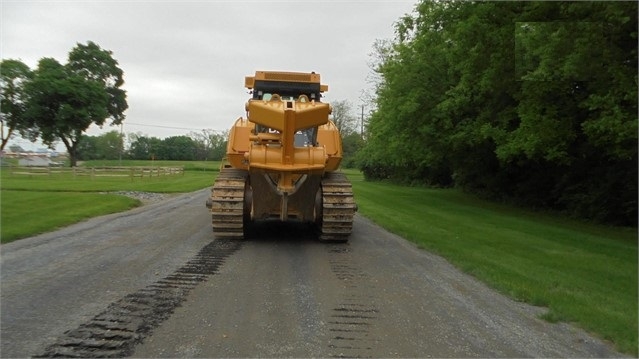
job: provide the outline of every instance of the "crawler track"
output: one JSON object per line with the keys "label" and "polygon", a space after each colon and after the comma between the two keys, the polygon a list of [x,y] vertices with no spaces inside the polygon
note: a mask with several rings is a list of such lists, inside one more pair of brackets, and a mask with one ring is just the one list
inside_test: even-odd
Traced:
{"label": "crawler track", "polygon": [[351,184],[343,173],[332,172],[326,175],[323,179],[321,184],[322,188],[322,215],[320,240],[326,242],[347,242],[352,230],[353,217],[357,207],[354,201],[352,188]]}
{"label": "crawler track", "polygon": [[245,218],[244,201],[245,185],[247,177],[247,171],[229,168],[223,168],[217,178],[211,190],[211,201],[212,225],[215,236],[219,238],[229,238],[242,239],[244,236],[244,226]]}
{"label": "crawler track", "polygon": [[131,354],[135,345],[151,334],[154,329],[171,316],[174,310],[182,304],[191,290],[210,276],[216,274],[225,259],[240,248],[242,242],[230,240],[215,240],[206,246],[190,261],[170,275],[111,304],[102,312],[77,328],[69,331],[55,343],[47,347],[45,352],[35,357],[103,358],[127,356]]}

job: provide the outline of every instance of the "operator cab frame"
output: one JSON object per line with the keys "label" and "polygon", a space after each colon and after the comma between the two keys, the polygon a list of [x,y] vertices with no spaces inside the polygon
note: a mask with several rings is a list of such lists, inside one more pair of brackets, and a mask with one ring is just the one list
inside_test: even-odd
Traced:
{"label": "operator cab frame", "polygon": [[[258,71],[255,76],[249,76],[245,77],[245,87],[249,89],[253,100],[273,101],[278,100],[286,102],[321,102],[322,92],[328,91],[328,86],[320,84],[320,78],[319,74],[314,73],[276,72]],[[294,147],[310,147],[317,146],[317,126],[299,131],[295,134]],[[274,131],[264,126],[256,125],[255,129],[255,133],[266,133]]]}

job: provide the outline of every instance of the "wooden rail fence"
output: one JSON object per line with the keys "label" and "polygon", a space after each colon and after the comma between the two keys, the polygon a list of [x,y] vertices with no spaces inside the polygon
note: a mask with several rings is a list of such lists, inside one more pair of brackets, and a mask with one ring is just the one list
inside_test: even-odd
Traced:
{"label": "wooden rail fence", "polygon": [[92,179],[102,177],[130,177],[132,180],[136,178],[153,178],[179,175],[183,175],[184,171],[183,167],[164,167],[142,166],[108,167],[33,167],[11,166],[9,171],[13,175],[42,176],[67,175],[71,175],[74,177],[89,177]]}

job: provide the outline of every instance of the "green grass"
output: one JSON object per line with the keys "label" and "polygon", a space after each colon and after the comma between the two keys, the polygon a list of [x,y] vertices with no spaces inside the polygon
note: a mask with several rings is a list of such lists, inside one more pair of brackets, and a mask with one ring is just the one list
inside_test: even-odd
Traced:
{"label": "green grass", "polygon": [[9,169],[2,169],[0,176],[2,189],[30,191],[54,191],[77,192],[93,192],[125,190],[168,193],[177,193],[194,191],[211,185],[218,172],[212,171],[185,171],[183,175],[177,175],[147,178],[113,177],[93,177],[79,176],[75,177],[70,173],[46,175],[25,175],[11,174]]}
{"label": "green grass", "polygon": [[110,166],[162,166],[167,167],[178,166],[183,167],[185,171],[218,171],[222,161],[175,161],[163,160],[159,161],[139,160],[91,160],[82,162],[82,166],[87,167]]}
{"label": "green grass", "polygon": [[7,243],[17,239],[42,233],[86,219],[100,215],[123,211],[140,205],[139,201],[125,196],[88,193],[58,192],[39,192],[0,190],[2,209],[0,216],[0,231],[1,243]]}
{"label": "green grass", "polygon": [[[136,191],[166,193],[180,193],[194,191],[211,186],[219,168],[219,162],[197,163],[190,164],[143,161],[125,161],[122,165],[137,166],[183,166],[190,169],[182,175],[177,175],[148,178],[112,177],[74,177],[71,173],[46,175],[24,175],[12,174],[8,168],[3,168],[0,172],[0,186],[1,190],[0,205],[0,243],[6,243],[22,238],[45,232],[92,217],[126,210],[139,205],[139,201],[123,196],[98,194],[98,192],[121,191]],[[116,165],[105,161],[99,161],[90,166],[111,166]]]}
{"label": "green grass", "polygon": [[549,308],[543,318],[547,320],[571,322],[614,343],[620,351],[637,355],[638,300],[637,232],[636,228],[614,228],[590,224],[541,213],[527,211],[483,201],[457,190],[408,187],[362,181],[362,176],[354,171],[346,171],[352,181],[360,213],[423,248],[443,256],[456,266],[516,300]]}

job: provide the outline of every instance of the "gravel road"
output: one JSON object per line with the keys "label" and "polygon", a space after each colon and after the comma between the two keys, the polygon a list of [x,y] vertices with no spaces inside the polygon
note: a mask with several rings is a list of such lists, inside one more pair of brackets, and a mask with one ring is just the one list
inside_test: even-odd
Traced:
{"label": "gravel road", "polygon": [[321,244],[303,226],[269,223],[255,226],[246,241],[212,241],[210,217],[203,205],[209,191],[204,190],[164,199],[127,212],[93,219],[56,232],[1,245],[0,300],[0,357],[53,356],[218,357],[622,357],[605,343],[567,324],[551,324],[537,318],[545,310],[512,301],[452,267],[443,259],[420,250],[361,217],[356,217],[352,238],[347,244]]}

